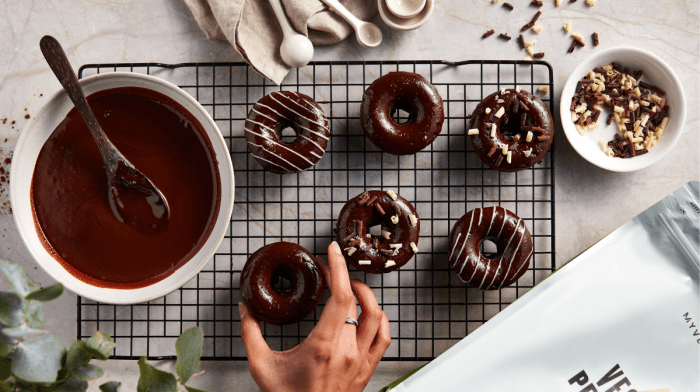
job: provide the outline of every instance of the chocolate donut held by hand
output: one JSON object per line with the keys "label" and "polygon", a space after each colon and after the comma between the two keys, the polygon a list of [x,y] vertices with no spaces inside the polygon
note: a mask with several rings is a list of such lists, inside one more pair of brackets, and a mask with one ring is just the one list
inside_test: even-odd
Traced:
{"label": "chocolate donut held by hand", "polygon": [[[337,241],[341,247],[346,260],[363,272],[378,274],[396,270],[408,262],[418,251],[417,245],[419,237],[420,223],[417,213],[409,202],[392,191],[366,191],[347,202],[341,211],[336,225]],[[370,235],[370,228],[378,225],[381,227],[381,235]]]}
{"label": "chocolate donut held by hand", "polygon": [[[531,236],[523,220],[513,213],[501,207],[478,208],[470,211],[460,218],[451,231],[449,239],[449,264],[467,286],[487,290],[496,290],[514,283],[524,274],[528,267],[533,251]],[[498,251],[493,255],[487,258],[481,251],[482,243],[485,239],[495,242]]]}
{"label": "chocolate donut held by hand", "polygon": [[492,168],[502,172],[513,172],[529,168],[541,161],[552,142],[554,132],[553,121],[550,111],[541,100],[526,91],[517,89],[504,89],[488,96],[478,104],[472,115],[468,132],[471,137],[473,147],[480,159]]}
{"label": "chocolate donut held by hand", "polygon": [[[371,142],[383,151],[396,155],[405,155],[414,154],[431,144],[441,131],[444,118],[443,102],[436,88],[420,75],[407,72],[392,72],[374,81],[364,93],[361,108],[361,122],[364,133]],[[402,110],[409,113],[408,121],[403,124],[398,124],[393,120],[391,114],[397,110]]]}
{"label": "chocolate donut held by hand", "polygon": [[[309,169],[321,159],[325,152],[330,137],[329,124],[327,119],[322,110],[312,98],[300,93],[289,91],[275,91],[260,99],[249,112],[245,124],[245,135],[248,148],[257,161],[267,170],[280,174],[299,172]],[[297,139],[291,143],[286,143],[280,140],[278,136],[282,130],[291,127],[297,135]]]}
{"label": "chocolate donut held by hand", "polygon": [[[282,242],[277,242],[262,247],[251,256],[246,263],[241,273],[240,282],[241,295],[246,306],[255,316],[258,320],[277,325],[284,325],[298,322],[306,317],[315,309],[323,294],[323,279],[314,257],[308,250],[294,243]],[[275,288],[279,281],[288,281],[290,287]]]}

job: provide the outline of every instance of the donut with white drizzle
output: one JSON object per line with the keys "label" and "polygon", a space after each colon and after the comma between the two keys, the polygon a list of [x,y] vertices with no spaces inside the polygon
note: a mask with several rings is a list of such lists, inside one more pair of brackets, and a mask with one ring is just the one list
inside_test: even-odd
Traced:
{"label": "donut with white drizzle", "polygon": [[[420,221],[414,207],[406,200],[392,191],[382,191],[375,190],[364,192],[347,202],[340,213],[336,225],[336,235],[337,241],[340,245],[346,260],[359,270],[369,273],[377,274],[390,272],[398,269],[409,261],[418,251],[418,244],[420,228]],[[370,235],[370,227],[381,226],[381,235]]]}
{"label": "donut with white drizzle", "polygon": [[[279,174],[284,174],[304,171],[314,166],[324,155],[330,136],[329,123],[322,109],[312,98],[298,92],[286,91],[275,91],[260,99],[249,112],[245,124],[245,135],[248,149],[256,160],[267,170]],[[278,135],[283,129],[291,127],[297,135],[297,139],[291,143],[286,143],[280,140]]]}
{"label": "donut with white drizzle", "polygon": [[[448,262],[452,269],[458,274],[459,278],[469,286],[484,290],[497,290],[514,283],[523,275],[528,268],[533,251],[533,245],[530,233],[526,226],[524,221],[515,214],[502,207],[478,208],[470,211],[460,218],[451,231],[449,238],[449,247]],[[485,240],[490,240],[496,243],[497,251],[494,255],[484,255],[481,251],[481,243]]]}

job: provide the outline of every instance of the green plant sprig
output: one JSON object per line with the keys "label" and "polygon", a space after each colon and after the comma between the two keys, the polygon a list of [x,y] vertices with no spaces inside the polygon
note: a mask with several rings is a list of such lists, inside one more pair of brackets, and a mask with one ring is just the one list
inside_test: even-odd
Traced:
{"label": "green plant sprig", "polygon": [[[53,333],[39,329],[44,325],[43,303],[56,299],[63,293],[64,287],[59,283],[40,289],[30,282],[21,266],[11,261],[0,260],[0,268],[12,290],[0,292],[0,392],[34,391],[39,392],[82,392],[87,390],[89,381],[102,377],[103,370],[90,362],[94,359],[107,360],[116,346],[109,334],[98,331],[86,341],[76,340],[67,351],[61,337]],[[177,363],[176,368],[177,376],[154,367],[143,356],[138,362],[140,374],[137,387],[137,392],[177,392],[180,384],[189,392],[205,392],[186,385],[197,369],[201,356],[204,339],[203,330],[196,326],[183,332],[176,342]],[[102,392],[120,392],[121,382],[111,381],[98,386]]]}

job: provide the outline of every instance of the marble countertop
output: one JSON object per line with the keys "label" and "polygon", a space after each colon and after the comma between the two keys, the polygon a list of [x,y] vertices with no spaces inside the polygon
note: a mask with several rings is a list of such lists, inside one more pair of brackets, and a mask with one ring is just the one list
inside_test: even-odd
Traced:
{"label": "marble countertop", "polygon": [[[687,181],[700,179],[700,24],[699,3],[695,0],[599,0],[593,8],[581,1],[554,7],[554,0],[546,0],[539,21],[545,29],[537,38],[538,48],[546,53],[545,60],[553,64],[556,105],[564,83],[578,62],[597,50],[622,45],[634,46],[656,53],[674,69],[684,86],[689,109],[684,131],[677,145],[670,155],[651,167],[634,173],[616,173],[597,168],[581,158],[571,147],[558,126],[556,140],[556,263],[561,265]],[[135,62],[225,62],[242,60],[228,43],[207,41],[183,2],[178,0],[83,0],[35,1],[5,0],[0,11],[0,54],[0,120],[0,149],[0,164],[11,155],[27,116],[38,112],[49,95],[60,88],[41,55],[38,43],[43,34],[51,34],[61,42],[74,66],[90,63]],[[353,36],[338,45],[316,48],[315,60],[404,60],[443,59],[447,60],[496,59],[521,60],[526,54],[513,42],[479,39],[490,28],[513,35],[529,20],[536,10],[528,0],[511,0],[517,10],[509,12],[488,0],[436,0],[435,12],[430,20],[418,30],[407,32],[394,31],[375,18],[384,33],[384,42],[376,50],[358,46]],[[54,283],[34,262],[21,241],[8,205],[8,184],[0,182],[0,258],[11,259],[23,265],[33,281],[40,285]],[[207,372],[192,385],[211,391],[222,391],[235,382],[237,391],[257,390],[247,371],[246,362],[205,362],[200,367]],[[45,309],[46,329],[54,331],[70,342],[76,338],[75,294],[67,293]],[[135,361],[110,361],[102,364],[107,373],[98,381],[121,380],[127,390],[136,390],[137,368]],[[367,389],[373,391],[416,367],[412,362],[387,362],[381,364]],[[567,55],[570,40],[561,27],[568,20],[585,36],[597,31],[601,44],[596,49],[590,44]],[[174,370],[174,362],[159,363],[165,369]],[[11,165],[2,164],[7,171]]]}

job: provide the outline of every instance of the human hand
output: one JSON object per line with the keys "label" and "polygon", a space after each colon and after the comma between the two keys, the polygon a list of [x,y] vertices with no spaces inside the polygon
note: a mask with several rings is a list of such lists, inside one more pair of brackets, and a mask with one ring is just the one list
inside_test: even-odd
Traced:
{"label": "human hand", "polygon": [[[378,305],[375,296],[369,287],[349,273],[338,244],[334,241],[328,248],[328,262],[317,256],[318,263],[331,294],[324,308],[319,321],[306,339],[299,345],[289,350],[281,352],[271,350],[262,336],[259,323],[243,304],[239,302],[239,310],[241,318],[241,333],[248,359],[251,375],[262,391],[347,392],[363,391],[391,341],[388,318]],[[346,318],[357,318],[360,326],[345,322]],[[362,311],[358,320],[354,293]]]}

